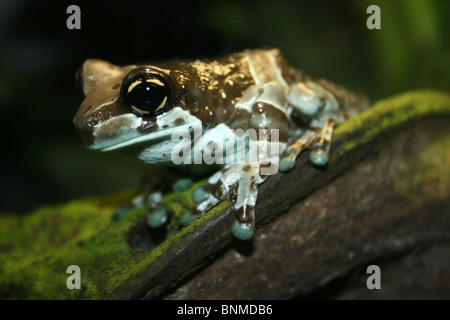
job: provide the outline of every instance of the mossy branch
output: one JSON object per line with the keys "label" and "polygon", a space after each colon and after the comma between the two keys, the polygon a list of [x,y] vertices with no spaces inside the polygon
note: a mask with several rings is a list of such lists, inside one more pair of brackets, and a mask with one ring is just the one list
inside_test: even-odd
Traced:
{"label": "mossy branch", "polygon": [[[230,232],[233,214],[230,202],[223,202],[188,227],[165,234],[152,234],[145,224],[146,209],[133,210],[122,220],[114,221],[110,218],[116,208],[132,196],[132,192],[74,201],[63,205],[41,208],[25,216],[4,215],[0,217],[0,294],[1,298],[76,299],[196,298],[287,298],[308,292],[351,270],[356,266],[387,255],[405,251],[425,243],[449,241],[448,230],[450,223],[448,192],[450,184],[449,166],[450,160],[450,96],[436,91],[415,91],[378,102],[370,109],[336,128],[328,167],[320,170],[310,165],[307,152],[301,155],[292,173],[272,176],[261,186],[257,206],[257,232],[251,243],[244,243],[233,239]],[[168,194],[164,200],[178,217],[191,205],[190,194],[195,186],[180,194]],[[78,265],[81,270],[81,289],[69,290],[66,285],[68,265]]]}

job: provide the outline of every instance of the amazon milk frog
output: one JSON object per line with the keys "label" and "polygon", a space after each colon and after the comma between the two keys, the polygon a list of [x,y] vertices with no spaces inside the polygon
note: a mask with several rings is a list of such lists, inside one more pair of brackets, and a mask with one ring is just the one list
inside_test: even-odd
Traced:
{"label": "amazon milk frog", "polygon": [[[293,68],[285,61],[278,49],[262,50],[248,50],[212,60],[174,61],[160,63],[117,66],[101,60],[91,59],[85,61],[77,75],[78,84],[84,96],[84,100],[74,118],[74,123],[81,142],[89,149],[100,151],[117,151],[152,165],[171,166],[208,167],[212,163],[220,167],[193,194],[196,206],[179,220],[180,227],[188,224],[225,199],[232,200],[236,219],[230,229],[236,238],[244,240],[252,238],[255,230],[255,212],[259,185],[270,175],[279,171],[289,171],[294,166],[297,157],[302,150],[310,149],[310,160],[314,166],[327,165],[333,127],[357,113],[366,103],[364,99],[331,82],[324,80],[314,80],[301,71]],[[150,227],[158,227],[165,224],[168,219],[168,214],[162,205],[147,216]],[[152,203],[162,203],[161,193],[156,192],[135,198],[132,202],[136,207]]]}

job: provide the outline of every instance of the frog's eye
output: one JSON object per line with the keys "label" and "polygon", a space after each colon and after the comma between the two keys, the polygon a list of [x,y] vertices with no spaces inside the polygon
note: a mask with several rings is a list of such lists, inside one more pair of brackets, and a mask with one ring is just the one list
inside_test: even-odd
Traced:
{"label": "frog's eye", "polygon": [[170,107],[172,98],[172,87],[170,82],[162,72],[146,67],[139,67],[129,72],[125,77],[122,83],[121,90],[121,96],[122,100],[127,107],[131,108],[132,112],[139,116],[156,116],[164,112]]}

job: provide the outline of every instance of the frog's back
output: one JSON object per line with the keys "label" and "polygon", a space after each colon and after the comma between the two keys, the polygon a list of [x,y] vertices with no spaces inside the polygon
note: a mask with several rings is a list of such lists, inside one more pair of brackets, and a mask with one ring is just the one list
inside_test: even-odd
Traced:
{"label": "frog's back", "polygon": [[292,84],[298,82],[305,81],[309,79],[307,75],[301,71],[290,66],[290,65],[284,58],[280,50],[275,48],[273,49],[268,49],[246,50],[241,53],[237,54],[243,57],[248,65],[249,70],[255,85],[262,85],[271,82],[280,84],[287,92]]}
{"label": "frog's back", "polygon": [[305,129],[314,130],[322,127],[325,119],[332,117],[334,122],[339,124],[368,106],[368,102],[365,97],[353,93],[338,85],[323,79],[314,80],[302,71],[291,66],[284,58],[279,49],[259,49],[257,50],[248,50],[232,55],[228,58],[240,60],[240,66],[247,71],[251,79],[251,84],[242,93],[234,107],[234,111],[227,122],[230,128],[278,129],[280,133],[280,141],[286,141],[289,130],[297,135],[299,131],[294,129],[298,127],[302,133]]}

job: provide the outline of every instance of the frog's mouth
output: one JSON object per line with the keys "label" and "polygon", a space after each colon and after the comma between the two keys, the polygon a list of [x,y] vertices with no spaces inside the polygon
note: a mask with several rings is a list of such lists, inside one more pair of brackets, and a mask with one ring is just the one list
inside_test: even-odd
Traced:
{"label": "frog's mouth", "polygon": [[121,142],[118,142],[109,146],[104,146],[97,149],[96,150],[104,152],[115,151],[119,151],[124,149],[135,148],[140,148],[138,147],[146,148],[169,141],[171,141],[174,134],[177,138],[179,135],[175,133],[179,132],[188,132],[190,136],[193,131],[193,124],[189,123],[172,128],[163,129],[150,133],[143,135],[138,136]]}

